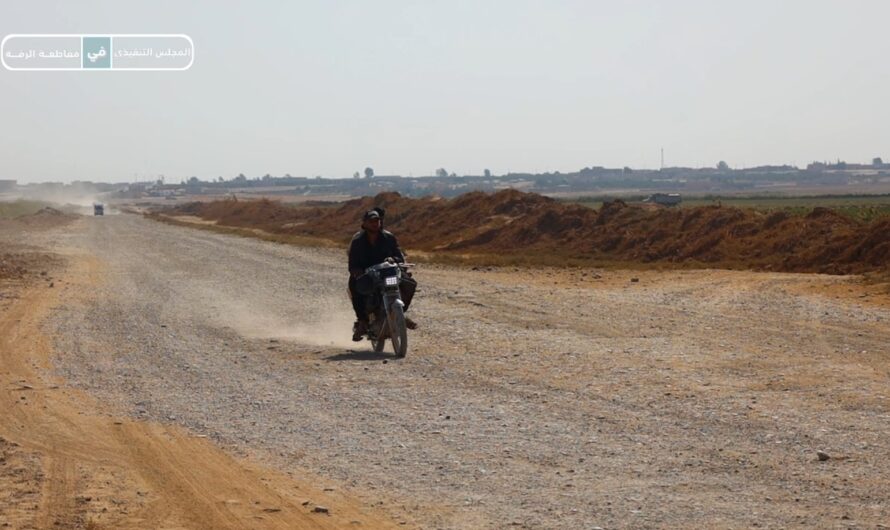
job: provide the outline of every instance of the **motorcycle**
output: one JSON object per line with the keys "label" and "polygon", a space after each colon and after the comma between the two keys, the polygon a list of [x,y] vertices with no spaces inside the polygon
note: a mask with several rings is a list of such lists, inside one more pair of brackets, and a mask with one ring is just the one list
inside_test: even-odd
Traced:
{"label": "motorcycle", "polygon": [[358,281],[361,285],[359,289],[367,295],[369,320],[368,338],[371,342],[375,353],[383,352],[387,339],[391,342],[395,355],[401,358],[406,356],[408,347],[407,328],[405,318],[405,304],[402,299],[400,285],[406,282],[415,283],[407,274],[407,269],[413,265],[388,260],[366,269],[364,277]]}

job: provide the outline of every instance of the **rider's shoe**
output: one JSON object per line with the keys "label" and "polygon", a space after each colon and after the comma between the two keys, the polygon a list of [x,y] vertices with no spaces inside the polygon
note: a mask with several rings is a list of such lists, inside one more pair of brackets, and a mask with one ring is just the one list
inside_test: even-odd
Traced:
{"label": "rider's shoe", "polygon": [[418,326],[417,323],[410,318],[409,317],[405,317],[405,323],[407,328],[411,330],[415,330]]}
{"label": "rider's shoe", "polygon": [[353,333],[352,340],[356,342],[361,341],[364,336],[368,333],[368,322],[363,320],[356,320],[353,327]]}

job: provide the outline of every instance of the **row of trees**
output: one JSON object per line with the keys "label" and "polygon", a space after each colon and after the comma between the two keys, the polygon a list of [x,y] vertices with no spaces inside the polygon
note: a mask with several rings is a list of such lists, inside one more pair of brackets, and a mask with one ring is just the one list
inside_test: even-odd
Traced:
{"label": "row of trees", "polygon": [[[364,178],[369,179],[374,177],[374,170],[370,167],[366,167],[364,170]],[[360,177],[360,173],[356,171],[353,175],[354,179],[359,179]]]}

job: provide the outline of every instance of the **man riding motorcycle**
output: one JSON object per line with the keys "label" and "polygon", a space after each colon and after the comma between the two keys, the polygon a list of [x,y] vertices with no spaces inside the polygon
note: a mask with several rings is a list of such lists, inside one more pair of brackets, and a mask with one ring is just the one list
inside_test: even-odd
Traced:
{"label": "man riding motorcycle", "polygon": [[[350,274],[348,286],[348,290],[356,317],[356,322],[354,323],[352,340],[358,342],[368,333],[369,317],[366,310],[367,306],[367,298],[356,291],[356,281],[364,274],[366,269],[389,259],[397,263],[404,263],[405,259],[395,236],[390,232],[383,229],[383,220],[385,212],[382,208],[377,207],[364,213],[361,228],[353,237],[348,250],[348,266]],[[399,286],[405,311],[407,311],[417,283],[408,277],[410,281]],[[417,323],[406,317],[406,328],[415,329]]]}

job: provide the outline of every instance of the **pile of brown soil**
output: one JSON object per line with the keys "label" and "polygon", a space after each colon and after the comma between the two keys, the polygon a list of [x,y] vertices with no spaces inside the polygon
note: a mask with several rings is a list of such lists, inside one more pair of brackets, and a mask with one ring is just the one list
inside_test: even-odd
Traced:
{"label": "pile of brown soil", "polygon": [[0,255],[0,279],[20,279],[27,273],[27,269],[23,266],[21,256],[13,254],[5,253]]}
{"label": "pile of brown soil", "polygon": [[0,219],[0,280],[20,280],[30,277],[40,276],[50,281],[47,271],[49,267],[60,264],[61,260],[55,256],[39,252],[34,247],[21,243],[28,240],[27,235],[30,231],[41,231],[64,225],[78,218],[80,216],[65,213],[50,207],[45,207],[37,212],[8,219]]}
{"label": "pile of brown soil", "polygon": [[397,234],[404,248],[428,251],[522,256],[529,255],[553,259],[588,260],[592,263],[613,262],[661,263],[676,266],[701,266],[799,272],[854,273],[887,269],[890,258],[890,218],[880,218],[866,225],[824,208],[815,208],[808,216],[793,216],[783,212],[765,213],[752,210],[717,206],[675,209],[634,206],[618,200],[607,203],[598,211],[515,190],[506,190],[491,194],[473,192],[448,200],[433,197],[416,199],[402,197],[397,193],[384,193],[331,206],[286,206],[278,202],[231,200],[181,205],[166,213],[197,216],[224,226],[256,228],[272,233],[317,237],[346,243],[359,227],[361,213],[377,205],[386,209],[386,227]]}
{"label": "pile of brown soil", "polygon": [[51,207],[45,207],[34,213],[0,220],[0,231],[21,230],[27,229],[32,230],[41,230],[53,228],[67,224],[79,218],[80,216],[66,213]]}
{"label": "pile of brown soil", "polygon": [[53,281],[49,271],[57,267],[63,262],[60,258],[54,255],[39,252],[29,248],[18,246],[22,251],[0,253],[0,280],[41,279],[45,281]]}

